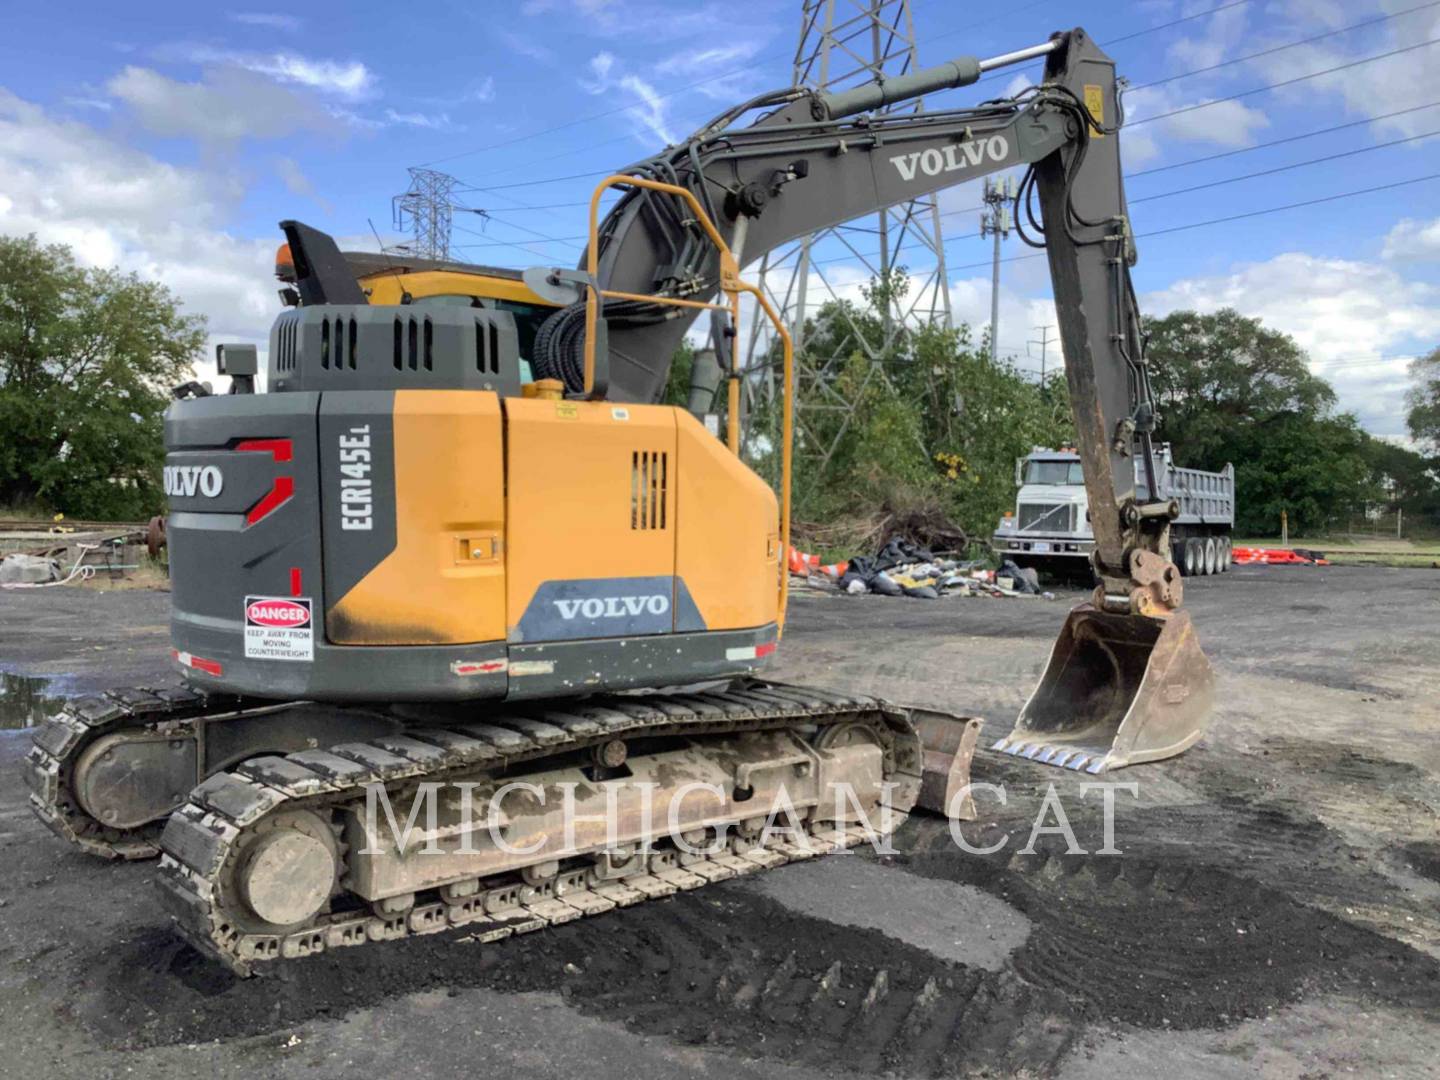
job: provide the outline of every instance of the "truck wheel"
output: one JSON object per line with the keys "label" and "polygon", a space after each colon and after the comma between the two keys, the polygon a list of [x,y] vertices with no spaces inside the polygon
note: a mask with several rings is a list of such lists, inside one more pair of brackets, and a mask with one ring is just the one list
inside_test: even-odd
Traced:
{"label": "truck wheel", "polygon": [[1182,543],[1183,547],[1183,558],[1181,566],[1183,576],[1192,577],[1197,574],[1197,553],[1195,540],[1186,538]]}
{"label": "truck wheel", "polygon": [[1220,539],[1220,561],[1219,572],[1224,573],[1229,572],[1232,560],[1232,545],[1230,537],[1224,537]]}
{"label": "truck wheel", "polygon": [[1216,574],[1218,565],[1217,554],[1217,540],[1213,537],[1207,537],[1204,541],[1204,574],[1209,575]]}

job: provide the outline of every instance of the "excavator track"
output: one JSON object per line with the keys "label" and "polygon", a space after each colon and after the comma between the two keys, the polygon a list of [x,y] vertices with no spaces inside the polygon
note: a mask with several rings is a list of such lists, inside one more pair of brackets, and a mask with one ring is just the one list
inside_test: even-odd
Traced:
{"label": "excavator track", "polygon": [[73,786],[76,765],[84,751],[102,737],[125,731],[141,730],[182,734],[199,718],[235,710],[241,700],[231,695],[208,695],[183,687],[153,689],[125,688],[75,700],[36,730],[31,749],[22,767],[34,812],[54,833],[88,854],[109,859],[135,860],[152,858],[159,854],[159,839],[164,823],[163,818],[133,829],[114,828],[87,813]]}
{"label": "excavator track", "polygon": [[[180,934],[202,952],[244,976],[259,962],[305,957],[331,949],[457,929],[469,930],[464,940],[489,942],[855,845],[874,835],[857,825],[807,815],[803,834],[733,835],[708,855],[682,851],[660,829],[646,838],[620,874],[604,873],[599,851],[559,861],[543,880],[513,872],[418,890],[389,909],[352,891],[355,871],[339,820],[364,800],[368,786],[383,783],[386,796],[402,808],[420,784],[485,776],[540,776],[553,763],[637,739],[711,749],[725,739],[804,737],[819,747],[844,733],[860,732],[882,756],[886,810],[875,824],[892,829],[904,820],[919,794],[922,766],[921,743],[908,711],[873,699],[757,681],[723,692],[607,696],[484,717],[484,723],[459,721],[407,728],[404,734],[254,760],[205,780],[170,818],[160,841],[159,890]],[[295,880],[315,881],[302,851],[334,859],[333,880],[327,863],[318,880],[329,896],[297,924],[269,927],[256,913],[253,865],[285,843],[294,846],[277,856],[275,879],[287,890]]]}

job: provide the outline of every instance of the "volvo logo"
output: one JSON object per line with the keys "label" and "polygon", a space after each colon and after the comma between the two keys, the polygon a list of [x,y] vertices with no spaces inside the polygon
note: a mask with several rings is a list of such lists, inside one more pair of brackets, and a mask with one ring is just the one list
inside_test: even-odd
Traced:
{"label": "volvo logo", "polygon": [[191,498],[198,494],[207,498],[214,498],[220,495],[223,487],[223,477],[218,467],[213,465],[205,466],[165,466],[163,470],[163,485],[166,496]]}
{"label": "volvo logo", "polygon": [[553,604],[565,620],[573,620],[578,615],[588,619],[637,617],[642,614],[663,615],[670,610],[670,598],[662,593],[646,596],[615,596],[602,598],[570,599],[554,600]]}
{"label": "volvo logo", "polygon": [[1009,155],[1010,147],[1005,136],[995,135],[987,138],[947,145],[942,149],[934,147],[889,158],[905,182],[912,182],[919,173],[931,176],[1003,161]]}

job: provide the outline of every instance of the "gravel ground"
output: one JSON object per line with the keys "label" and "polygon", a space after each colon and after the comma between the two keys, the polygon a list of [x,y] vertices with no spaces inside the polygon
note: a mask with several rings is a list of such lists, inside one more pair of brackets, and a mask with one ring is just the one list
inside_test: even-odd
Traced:
{"label": "gravel ground", "polygon": [[[1184,757],[1115,774],[1139,789],[1116,800],[1115,855],[1094,854],[1105,834],[1099,798],[1082,798],[1078,776],[981,751],[973,776],[1004,787],[1005,802],[981,795],[981,818],[963,830],[971,846],[1005,845],[989,857],[961,853],[941,820],[911,818],[888,853],[838,856],[480,948],[437,936],[328,955],[239,982],[201,961],[163,930],[144,865],[105,865],[67,851],[29,815],[15,769],[29,742],[25,731],[0,731],[0,1042],[12,1075],[451,1075],[462,1070],[515,1076],[668,1077],[680,1072],[726,1077],[1025,1075],[1069,1077],[1431,1075],[1440,1035],[1440,739],[1440,576],[1420,570],[1252,567],[1190,584],[1186,599],[1219,677],[1216,717],[1206,738]],[[1078,592],[1055,601],[911,600],[799,595],[774,676],[986,717],[988,738],[1003,734],[1039,675],[1066,609]],[[0,724],[46,711],[48,696],[167,681],[165,594],[59,589],[0,595]],[[1047,833],[1021,854],[1051,781],[1085,854],[1065,854],[1065,837]]]}

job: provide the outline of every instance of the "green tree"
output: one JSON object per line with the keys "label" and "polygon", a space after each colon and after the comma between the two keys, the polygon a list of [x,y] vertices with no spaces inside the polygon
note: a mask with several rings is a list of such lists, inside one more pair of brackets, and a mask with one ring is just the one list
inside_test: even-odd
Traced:
{"label": "green tree", "polygon": [[1410,366],[1411,388],[1407,394],[1407,425],[1412,437],[1434,455],[1440,456],[1440,348],[1436,348],[1428,354],[1413,361]]}
{"label": "green tree", "polygon": [[1370,440],[1350,414],[1317,417],[1293,412],[1282,412],[1237,431],[1233,446],[1236,468],[1236,527],[1239,534],[1262,535],[1278,533],[1282,510],[1287,513],[1292,535],[1315,535],[1345,523],[1346,519],[1368,500],[1384,497],[1376,486],[1366,451]]}
{"label": "green tree", "polygon": [[1287,413],[1310,418],[1327,415],[1336,402],[1334,391],[1326,381],[1311,374],[1303,351],[1293,339],[1229,308],[1209,315],[1183,310],[1147,323],[1154,390],[1164,438],[1174,445],[1177,459],[1189,467],[1218,469],[1236,458],[1236,435],[1248,426]]}
{"label": "green tree", "polygon": [[1417,526],[1425,533],[1440,529],[1440,461],[1425,456],[1411,449],[1373,437],[1367,441],[1366,453],[1376,489],[1389,508],[1402,511],[1412,532]]}
{"label": "green tree", "polygon": [[117,270],[81,267],[65,245],[42,246],[33,238],[0,238],[0,433],[0,505],[39,504],[77,517],[138,518],[161,509],[162,421],[170,387],[184,380],[205,342],[204,320],[181,313],[176,299],[166,287]]}
{"label": "green tree", "polygon": [[[874,516],[877,511],[938,516],[961,525],[973,539],[986,539],[1014,498],[1014,461],[1036,445],[1060,445],[1074,439],[1063,379],[1052,378],[1042,387],[1007,363],[993,363],[967,327],[886,327],[887,313],[907,286],[903,270],[877,280],[864,290],[864,302],[828,302],[805,326],[798,363],[803,420],[796,431],[795,519],[821,526]],[[774,478],[773,438],[758,439],[761,474]],[[757,413],[751,431],[775,432],[774,417]],[[886,350],[874,346],[888,336],[892,343]]]}
{"label": "green tree", "polygon": [[1306,355],[1293,339],[1229,308],[1210,314],[1182,310],[1148,324],[1153,380],[1160,417],[1159,435],[1172,444],[1177,462],[1187,466],[1218,470],[1231,461],[1236,467],[1238,532],[1271,536],[1279,532],[1281,511],[1287,512],[1292,533],[1316,532],[1341,521],[1357,506],[1379,494],[1368,451],[1371,442],[1352,415],[1335,411],[1336,395],[1329,383],[1310,372]]}

